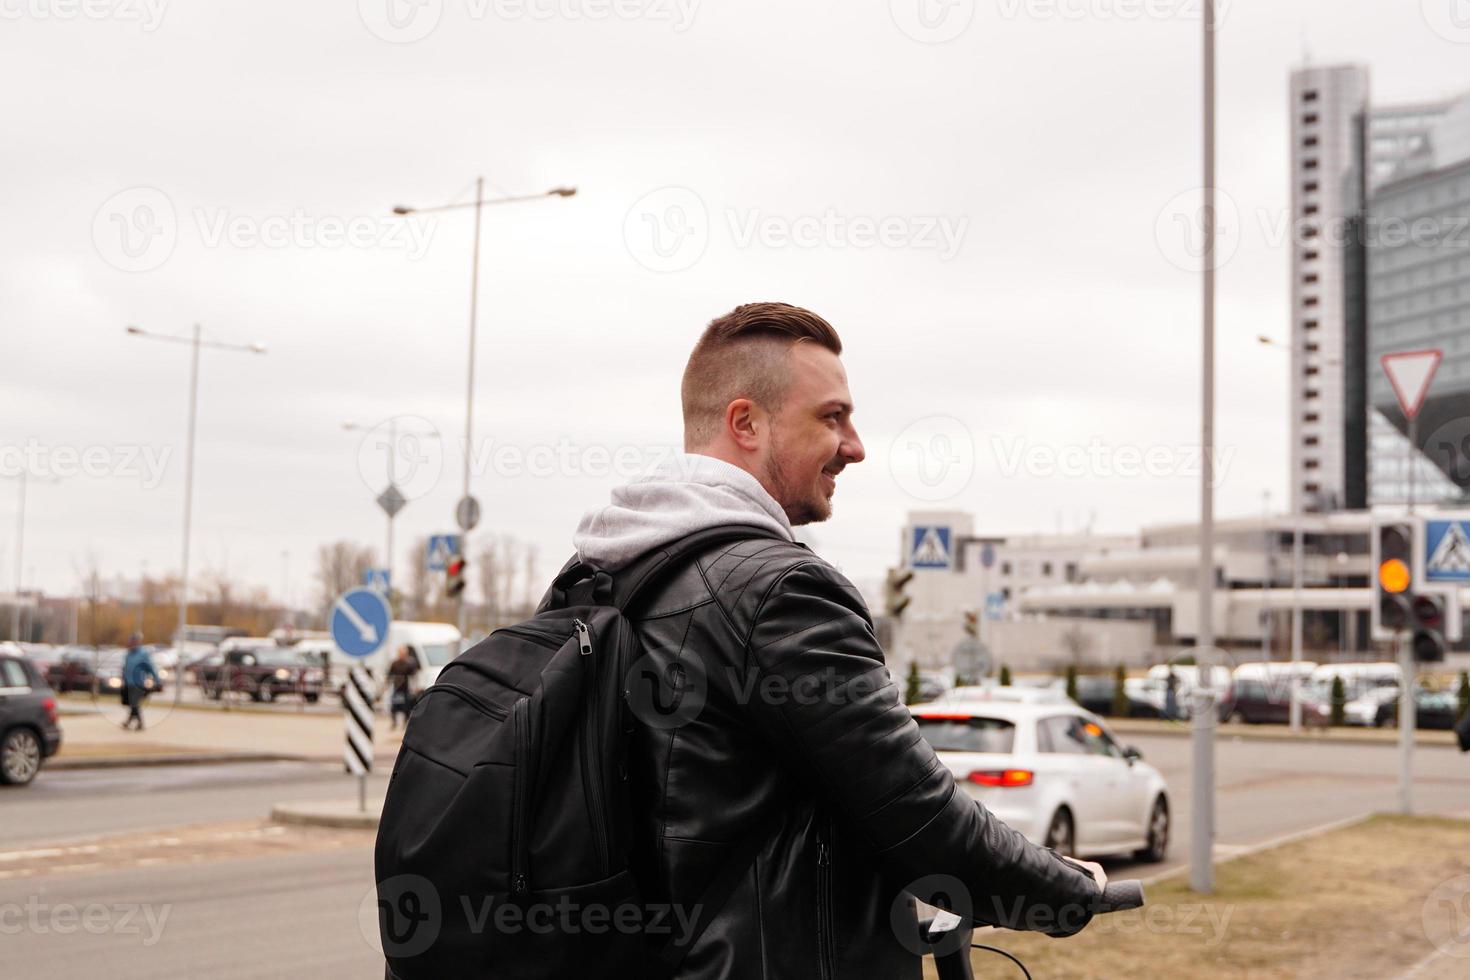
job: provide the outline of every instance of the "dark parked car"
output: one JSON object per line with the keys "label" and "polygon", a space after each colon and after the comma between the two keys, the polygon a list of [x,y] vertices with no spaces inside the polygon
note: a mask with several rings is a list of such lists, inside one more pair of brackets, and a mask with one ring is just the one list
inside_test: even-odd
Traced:
{"label": "dark parked car", "polygon": [[90,691],[93,685],[98,657],[97,653],[89,648],[79,647],[68,647],[62,651],[61,655],[48,666],[44,676],[47,683],[55,692]]}
{"label": "dark parked car", "polygon": [[[1230,722],[1288,724],[1290,720],[1290,687],[1285,681],[1272,685],[1258,679],[1240,679],[1233,681],[1230,692],[1220,703],[1221,719]],[[1310,727],[1324,727],[1330,724],[1330,705],[1304,690],[1300,697],[1303,725]]]}
{"label": "dark parked car", "polygon": [[227,650],[216,663],[207,659],[199,664],[195,672],[202,691],[207,697],[219,700],[225,691],[245,693],[254,701],[271,701],[282,695],[298,695],[308,702],[316,702],[321,696],[326,675],[315,659],[307,659],[289,648],[257,647]]}
{"label": "dark parked car", "polygon": [[[1421,729],[1453,730],[1458,717],[1458,700],[1454,694],[1419,689],[1415,691],[1415,727]],[[1398,725],[1397,698],[1383,702],[1379,707],[1376,722],[1381,727]]]}
{"label": "dark parked car", "polygon": [[53,693],[40,673],[23,658],[7,653],[0,653],[0,783],[23,786],[33,780],[44,760],[59,750],[62,735],[58,724],[56,703]]}
{"label": "dark parked car", "polygon": [[[1113,675],[1079,675],[1076,680],[1076,702],[1086,709],[1102,716],[1116,716],[1114,709],[1114,696],[1116,681]],[[1162,718],[1162,712],[1157,705],[1140,697],[1125,684],[1124,692],[1127,708],[1125,718]]]}

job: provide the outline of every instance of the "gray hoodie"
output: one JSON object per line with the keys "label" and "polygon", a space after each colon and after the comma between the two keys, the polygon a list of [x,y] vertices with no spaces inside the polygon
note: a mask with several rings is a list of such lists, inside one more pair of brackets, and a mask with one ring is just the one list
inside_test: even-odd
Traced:
{"label": "gray hoodie", "polygon": [[627,485],[613,489],[610,505],[585,513],[572,540],[580,560],[613,572],[650,550],[705,528],[729,524],[746,524],[765,528],[793,540],[792,529],[786,514],[755,477],[741,468],[709,456],[679,452]]}

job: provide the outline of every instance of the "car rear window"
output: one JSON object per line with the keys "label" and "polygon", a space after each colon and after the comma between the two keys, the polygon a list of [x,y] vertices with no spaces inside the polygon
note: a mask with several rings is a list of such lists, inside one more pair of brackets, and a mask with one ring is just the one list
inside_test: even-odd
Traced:
{"label": "car rear window", "polygon": [[31,686],[31,679],[21,662],[8,658],[0,658],[0,686],[8,687],[25,688]]}
{"label": "car rear window", "polygon": [[983,753],[1009,753],[1013,751],[1015,729],[1011,722],[989,717],[939,713],[926,713],[915,716],[921,733],[936,751],[976,752]]}

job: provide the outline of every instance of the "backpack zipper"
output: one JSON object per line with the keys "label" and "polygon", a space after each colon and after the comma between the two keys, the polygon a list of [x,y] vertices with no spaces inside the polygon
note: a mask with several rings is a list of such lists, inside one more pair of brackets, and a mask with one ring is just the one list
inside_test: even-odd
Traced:
{"label": "backpack zipper", "polygon": [[506,719],[508,714],[505,708],[491,702],[469,689],[455,683],[442,681],[433,685],[425,691],[425,695],[439,691],[451,694],[469,703],[483,713],[502,721]]}
{"label": "backpack zipper", "polygon": [[[588,800],[594,842],[604,875],[610,873],[610,843],[607,838],[607,825],[603,803],[600,761],[594,757],[592,749],[597,734],[600,715],[601,690],[600,663],[594,661],[589,664],[586,683],[590,685],[587,708],[584,712],[584,725],[579,747],[584,790]],[[582,657],[592,654],[590,630],[580,619],[575,619],[574,625]]]}
{"label": "backpack zipper", "polygon": [[522,698],[516,702],[511,711],[511,719],[514,739],[515,759],[512,800],[511,894],[518,896],[527,892],[528,880],[529,846],[527,826],[527,813],[530,807],[530,792],[534,784],[534,773],[532,769],[529,728],[527,716],[529,698]]}

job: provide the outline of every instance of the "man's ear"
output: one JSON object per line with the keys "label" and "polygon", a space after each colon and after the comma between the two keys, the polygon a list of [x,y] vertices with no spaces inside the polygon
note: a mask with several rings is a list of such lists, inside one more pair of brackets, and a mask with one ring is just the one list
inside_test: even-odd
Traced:
{"label": "man's ear", "polygon": [[747,452],[757,451],[765,434],[767,423],[766,413],[757,405],[749,399],[741,398],[731,401],[727,406],[725,416],[725,428],[730,437],[739,448]]}

